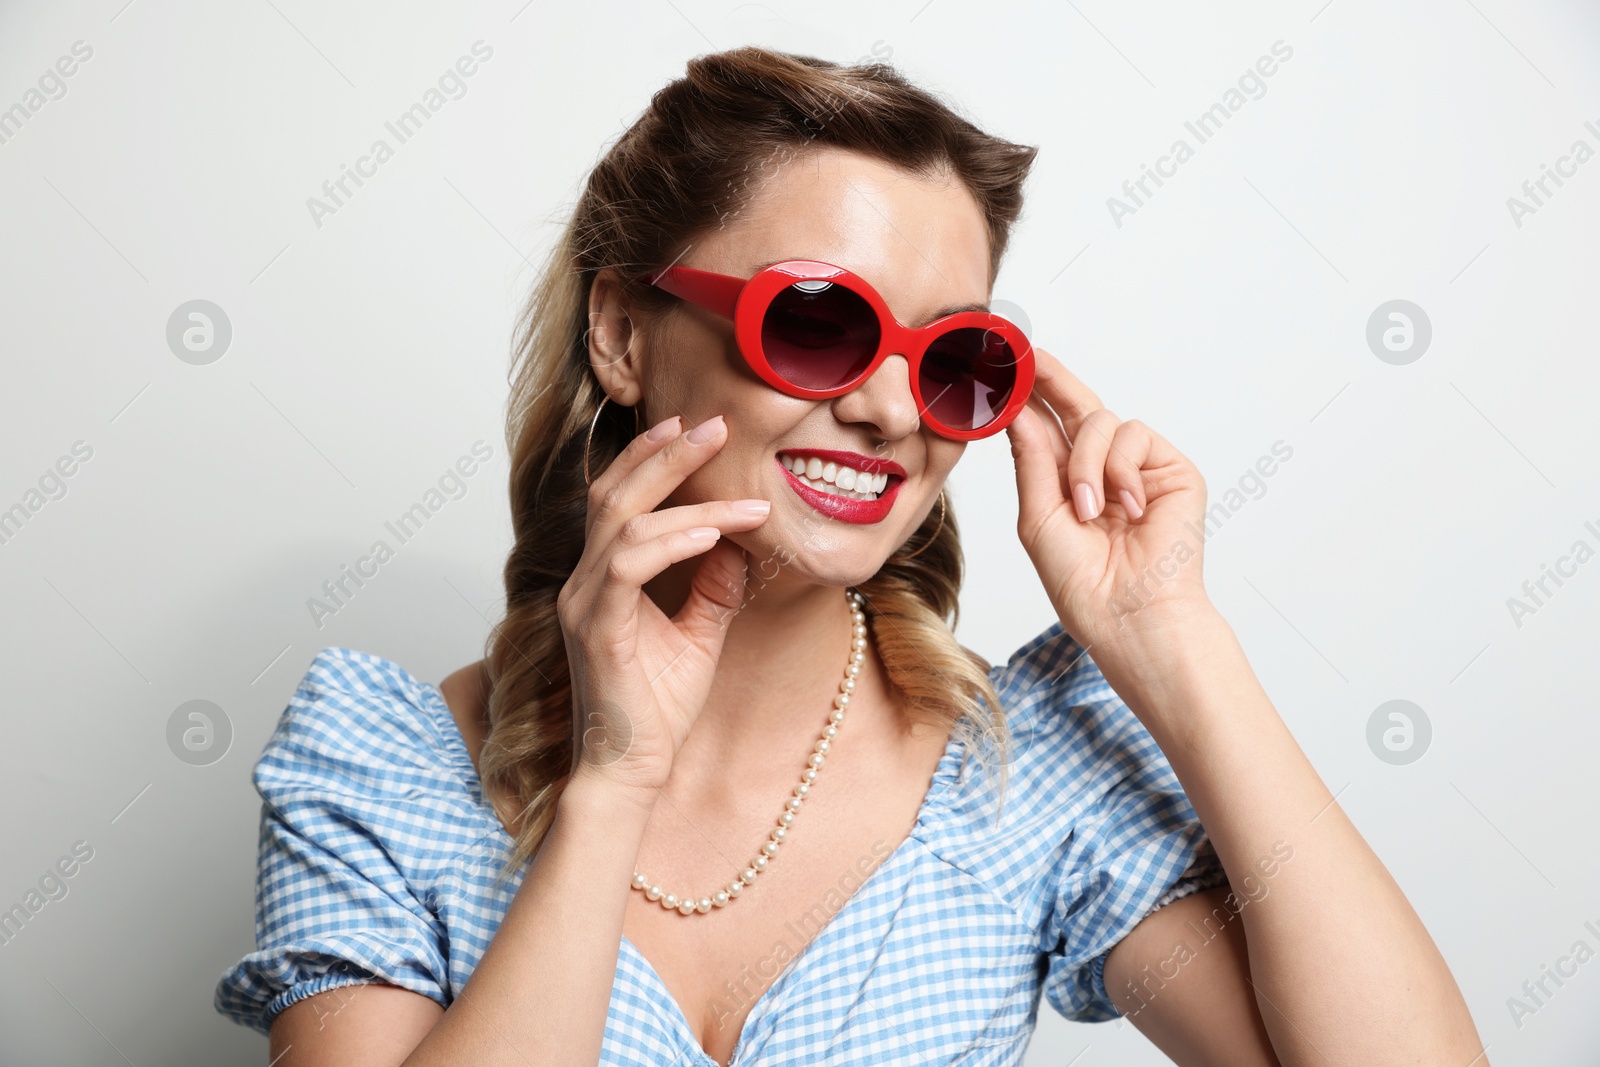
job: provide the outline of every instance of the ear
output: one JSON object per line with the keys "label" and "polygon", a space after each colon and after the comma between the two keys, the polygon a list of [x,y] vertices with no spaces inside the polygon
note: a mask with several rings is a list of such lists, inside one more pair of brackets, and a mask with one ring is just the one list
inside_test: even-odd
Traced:
{"label": "ear", "polygon": [[601,387],[614,403],[626,407],[636,406],[643,394],[641,355],[643,337],[637,333],[629,309],[624,301],[619,277],[610,267],[597,272],[589,293],[588,322],[585,337],[588,358]]}

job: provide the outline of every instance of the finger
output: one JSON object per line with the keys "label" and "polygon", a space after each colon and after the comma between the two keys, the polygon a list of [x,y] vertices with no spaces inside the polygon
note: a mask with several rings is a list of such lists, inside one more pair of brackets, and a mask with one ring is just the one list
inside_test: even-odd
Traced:
{"label": "finger", "polygon": [[657,448],[641,447],[641,459],[603,488],[600,481],[590,488],[587,538],[589,543],[603,550],[615,536],[622,523],[635,516],[655,509],[686,476],[717,452],[727,438],[726,421],[719,414]]}
{"label": "finger", "polygon": [[1069,442],[1075,448],[1083,419],[1103,406],[1098,396],[1059,361],[1044,350],[1034,347],[1035,371],[1034,394],[1042,396],[1060,420]]}
{"label": "finger", "polygon": [[1033,394],[1027,402],[1038,416],[1039,424],[1043,427],[1058,469],[1058,477],[1064,481],[1070,456],[1071,446],[1058,418],[1039,394]]}
{"label": "finger", "polygon": [[1107,409],[1101,408],[1088,414],[1081,422],[1079,431],[1074,439],[1067,470],[1067,479],[1076,514],[1080,521],[1089,521],[1103,512],[1105,501],[1104,473],[1107,459],[1112,447],[1113,435],[1121,421]]}
{"label": "finger", "polygon": [[764,522],[770,513],[770,502],[759,497],[739,500],[719,500],[643,512],[622,523],[612,544],[619,548],[645,543],[666,533],[702,526],[714,526],[723,532],[752,529]]}
{"label": "finger", "polygon": [[[1041,415],[1031,404],[1025,406],[1006,429],[1016,470],[1019,505],[1019,528],[1032,529],[1039,527],[1050,513],[1064,505],[1062,473],[1052,450],[1048,421],[1054,423],[1054,416]],[[1058,424],[1054,432],[1061,433]]]}
{"label": "finger", "polygon": [[673,564],[705,552],[714,547],[721,536],[716,527],[708,526],[671,531],[647,542],[613,551],[597,575],[599,587],[594,594],[589,616],[598,633],[621,634],[636,612],[643,585]]}
{"label": "finger", "polygon": [[731,619],[743,602],[748,567],[744,551],[732,541],[721,539],[705,557],[695,571],[687,599],[673,618],[673,622],[705,651],[713,655],[719,655]]}
{"label": "finger", "polygon": [[[682,416],[673,415],[634,437],[629,443],[602,472],[594,475],[589,486],[590,501],[600,501],[608,491],[649,457],[656,454],[682,433]],[[595,509],[591,507],[589,511],[592,518]]]}
{"label": "finger", "polygon": [[1155,445],[1153,432],[1140,420],[1130,420],[1119,425],[1114,432],[1105,468],[1105,500],[1120,502],[1130,521],[1135,521],[1141,517],[1147,505],[1142,469],[1150,457]]}

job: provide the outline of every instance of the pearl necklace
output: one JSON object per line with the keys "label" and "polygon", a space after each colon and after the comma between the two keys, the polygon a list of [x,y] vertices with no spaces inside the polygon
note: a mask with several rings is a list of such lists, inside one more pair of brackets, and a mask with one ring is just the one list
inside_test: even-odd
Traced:
{"label": "pearl necklace", "polygon": [[704,914],[715,908],[722,908],[740,896],[745,888],[753,884],[775,856],[821,768],[839,727],[842,723],[864,661],[867,633],[861,595],[853,590],[847,590],[847,603],[851,606],[853,624],[851,657],[840,685],[840,691],[833,699],[833,709],[803,773],[769,837],[739,876],[711,896],[696,899],[663,892],[661,888],[636,869],[632,877],[631,888],[642,891],[648,900],[660,903],[664,909],[678,911],[681,915]]}

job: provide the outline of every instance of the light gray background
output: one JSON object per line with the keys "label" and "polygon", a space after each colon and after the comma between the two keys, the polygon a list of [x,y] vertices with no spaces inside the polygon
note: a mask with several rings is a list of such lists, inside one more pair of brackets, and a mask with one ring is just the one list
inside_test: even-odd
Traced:
{"label": "light gray background", "polygon": [[[499,570],[508,544],[501,417],[510,322],[588,167],[692,54],[754,41],[844,61],[885,56],[993,132],[1043,148],[996,295],[1024,309],[1038,343],[1066,361],[1120,416],[1144,418],[1200,464],[1215,501],[1281,439],[1294,453],[1209,543],[1207,582],[1292,731],[1422,916],[1455,972],[1496,1065],[1594,1063],[1600,1044],[1600,962],[1589,962],[1518,1026],[1506,1002],[1600,925],[1593,800],[1600,562],[1589,562],[1519,627],[1506,601],[1600,523],[1593,413],[1600,160],[1592,160],[1518,227],[1506,201],[1600,124],[1600,13],[1578,0],[1307,0],[1229,4],[813,3],[799,9],[685,0],[580,5],[112,1],[0,7],[0,109],[12,106],[79,39],[94,54],[0,151],[4,389],[0,399],[0,509],[12,506],[80,439],[94,454],[0,551],[0,646],[7,692],[0,775],[5,827],[0,909],[16,904],[79,839],[95,855],[0,953],[0,1055],[6,1064],[167,1065],[266,1062],[263,1040],[212,1013],[212,984],[251,945],[257,810],[249,769],[310,658],[324,645],[368,649],[433,680],[475,657],[499,608]],[[952,479],[971,567],[959,637],[997,661],[1053,620],[1014,530],[1015,487],[1005,438],[974,445]],[[335,618],[313,625],[305,603],[481,438],[496,456]],[[481,38],[494,56],[337,214],[315,225],[305,204]],[[1155,159],[1281,38],[1294,55],[1138,212],[1115,225],[1105,201]],[[1068,1025],[1043,1006],[1029,1065],[1165,1063],[1129,1025]],[[194,698],[215,701],[233,723],[231,750],[207,767],[180,762],[165,740],[172,710]],[[233,324],[231,348],[210,366],[180,362],[164,339],[173,309],[194,298],[220,304]],[[1414,300],[1432,320],[1432,346],[1408,366],[1381,362],[1365,342],[1371,312],[1392,299]],[[1418,703],[1434,728],[1424,759],[1392,767],[1367,748],[1367,718],[1391,698]]]}

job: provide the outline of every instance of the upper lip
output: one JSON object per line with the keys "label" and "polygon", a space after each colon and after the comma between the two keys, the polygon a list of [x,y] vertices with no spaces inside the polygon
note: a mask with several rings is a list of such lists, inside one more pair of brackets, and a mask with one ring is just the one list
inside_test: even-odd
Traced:
{"label": "upper lip", "polygon": [[817,457],[826,461],[832,461],[860,472],[874,473],[885,472],[903,479],[907,476],[903,467],[891,460],[871,457],[848,451],[797,447],[781,449],[780,454],[786,453]]}

